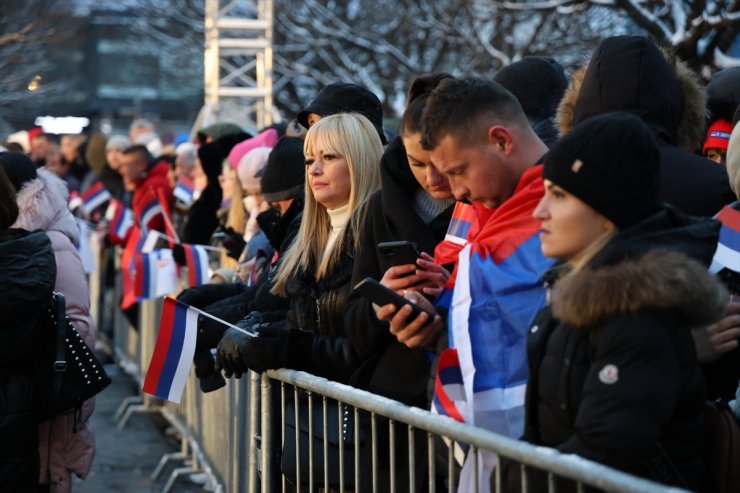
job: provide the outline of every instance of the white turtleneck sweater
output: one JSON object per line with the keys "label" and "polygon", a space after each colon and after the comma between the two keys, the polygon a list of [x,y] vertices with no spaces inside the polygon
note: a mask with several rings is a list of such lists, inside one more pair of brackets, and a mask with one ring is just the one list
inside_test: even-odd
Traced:
{"label": "white turtleneck sweater", "polygon": [[341,231],[346,224],[350,217],[349,204],[345,205],[332,210],[326,209],[330,219],[331,227],[330,234],[322,256],[322,261],[332,249],[339,237]]}

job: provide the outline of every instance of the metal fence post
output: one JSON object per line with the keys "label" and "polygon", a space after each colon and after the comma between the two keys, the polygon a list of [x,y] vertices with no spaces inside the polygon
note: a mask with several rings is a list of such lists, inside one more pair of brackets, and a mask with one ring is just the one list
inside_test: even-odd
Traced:
{"label": "metal fence post", "polygon": [[261,411],[261,473],[262,493],[270,493],[273,491],[272,478],[273,462],[272,445],[272,434],[274,431],[272,420],[272,390],[271,379],[263,375],[261,385]]}

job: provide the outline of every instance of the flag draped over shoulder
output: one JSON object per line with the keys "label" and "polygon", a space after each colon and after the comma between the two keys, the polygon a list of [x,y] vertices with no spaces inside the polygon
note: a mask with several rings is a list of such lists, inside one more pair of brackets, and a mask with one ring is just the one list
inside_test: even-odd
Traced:
{"label": "flag draped over shoulder", "polygon": [[[468,237],[468,243],[460,252],[451,287],[448,326],[450,347],[440,357],[444,372],[438,372],[434,404],[434,411],[452,416],[456,413],[467,423],[517,439],[523,431],[524,399],[527,377],[526,342],[529,325],[545,302],[545,291],[541,278],[553,262],[542,255],[538,233],[541,224],[531,216],[543,193],[542,166],[538,165],[526,171],[522,176],[512,196],[495,210],[481,211],[479,231]],[[482,466],[479,484],[486,486],[496,457],[491,454],[481,454],[478,461]],[[472,473],[469,459],[463,468],[459,492],[472,485]],[[456,371],[461,375],[463,394],[454,385],[459,378],[450,378]],[[445,391],[436,396],[438,390]]]}

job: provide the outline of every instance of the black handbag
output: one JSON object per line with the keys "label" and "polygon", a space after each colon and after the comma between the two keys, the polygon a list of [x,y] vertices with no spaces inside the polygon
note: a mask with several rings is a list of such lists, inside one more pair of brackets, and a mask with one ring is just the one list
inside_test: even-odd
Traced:
{"label": "black handbag", "polygon": [[[314,405],[312,416],[312,435],[309,437],[309,424],[308,401],[305,397],[299,400],[299,452],[296,456],[296,442],[295,408],[293,402],[287,402],[285,413],[284,438],[281,457],[281,472],[295,485],[297,481],[296,465],[300,464],[301,485],[309,485],[309,459],[312,459],[313,475],[315,485],[324,485],[324,429],[322,404]],[[328,469],[330,486],[339,487],[339,456],[340,446],[343,450],[344,466],[344,483],[347,488],[355,487],[355,440],[359,441],[361,455],[364,444],[364,435],[361,430],[360,437],[355,437],[355,424],[354,411],[346,405],[333,400],[327,400],[328,444]],[[342,421],[342,432],[340,435],[338,419],[341,411]],[[309,458],[309,443],[312,449],[313,456]]]}
{"label": "black handbag", "polygon": [[34,391],[38,421],[45,421],[58,415],[74,412],[80,409],[85,401],[99,393],[110,384],[111,380],[96,357],[67,318],[64,294],[53,293],[48,308],[48,315],[39,328],[39,352],[35,367]]}

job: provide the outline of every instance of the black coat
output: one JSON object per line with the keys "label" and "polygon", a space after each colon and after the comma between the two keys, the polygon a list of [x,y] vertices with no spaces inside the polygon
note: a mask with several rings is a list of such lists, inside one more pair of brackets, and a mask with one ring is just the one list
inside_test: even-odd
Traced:
{"label": "black coat", "polygon": [[292,339],[287,352],[288,356],[287,367],[301,370],[339,382],[349,383],[360,365],[360,361],[355,350],[346,336],[343,315],[351,286],[350,282],[354,257],[354,244],[352,232],[348,229],[344,241],[344,248],[337,266],[318,281],[314,278],[315,266],[296,272],[287,284],[287,291],[290,307],[284,327],[289,330],[299,330],[302,337]]}
{"label": "black coat", "polygon": [[29,233],[22,230],[8,230],[0,234],[0,306],[4,310],[0,326],[0,415],[0,475],[3,491],[26,492],[35,491],[39,473],[38,442],[38,426],[32,400],[33,395],[32,374],[34,349],[39,335],[36,330],[38,320],[50,298],[56,279],[56,265],[50,241],[44,232]]}
{"label": "black coat", "polygon": [[687,67],[674,59],[667,61],[663,54],[647,38],[636,36],[620,36],[604,41],[593,55],[587,67],[575,73],[558,111],[558,119],[561,135],[591,116],[613,111],[624,111],[638,115],[653,131],[658,141],[660,156],[660,200],[672,204],[687,215],[713,216],[725,205],[735,200],[725,167],[686,151],[698,148],[704,140],[705,110],[704,90],[695,74]]}
{"label": "black coat", "polygon": [[[528,350],[530,375],[527,387],[524,440],[581,456],[633,474],[670,484],[682,484],[694,490],[700,485],[702,471],[704,386],[690,329],[716,321],[723,315],[726,294],[718,281],[707,273],[706,268],[712,257],[718,224],[714,221],[694,221],[668,208],[638,225],[615,236],[581,271],[566,273],[555,284],[552,291],[552,306],[541,311],[529,331]],[[515,467],[508,477],[511,491],[517,490],[519,471]],[[544,490],[543,477],[536,477],[534,491]],[[670,472],[671,464],[679,471],[680,479]]]}
{"label": "black coat", "polygon": [[[380,281],[385,271],[393,265],[377,249],[377,243],[404,240],[415,242],[420,250],[433,255],[436,245],[444,239],[454,206],[450,207],[426,225],[414,210],[414,196],[420,186],[411,172],[401,138],[397,137],[388,145],[381,162],[382,189],[375,193],[367,205],[351,282],[352,287],[368,276]],[[390,334],[387,322],[377,320],[370,301],[354,292],[350,297],[344,317],[347,335],[360,356],[366,363],[357,384],[375,393],[398,400],[407,404],[426,407],[427,403],[426,391],[430,373],[430,365],[427,353],[422,349],[409,349]]]}

